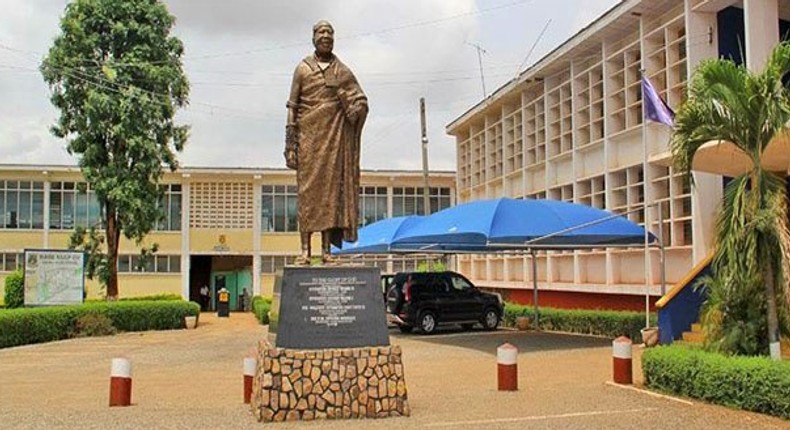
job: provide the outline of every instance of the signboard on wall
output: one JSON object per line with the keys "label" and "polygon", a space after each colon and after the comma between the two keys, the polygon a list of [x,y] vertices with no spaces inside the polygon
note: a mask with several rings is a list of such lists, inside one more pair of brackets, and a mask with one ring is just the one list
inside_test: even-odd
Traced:
{"label": "signboard on wall", "polygon": [[83,303],[85,254],[80,251],[68,250],[24,250],[24,305],[33,306],[77,304]]}

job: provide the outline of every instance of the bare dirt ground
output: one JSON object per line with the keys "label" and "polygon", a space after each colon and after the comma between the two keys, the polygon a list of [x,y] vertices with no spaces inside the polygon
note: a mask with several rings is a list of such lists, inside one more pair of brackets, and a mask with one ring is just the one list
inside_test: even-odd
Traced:
{"label": "bare dirt ground", "polygon": [[[111,337],[78,339],[0,350],[0,428],[27,429],[106,429],[111,428],[212,429],[275,428],[368,429],[442,428],[499,429],[537,428],[542,429],[667,429],[769,429],[790,428],[789,421],[693,402],[681,402],[611,385],[611,340],[569,335],[502,330],[495,332],[464,332],[449,330],[434,336],[403,335],[391,329],[391,342],[402,346],[412,417],[406,418],[266,424],[256,422],[242,400],[242,361],[266,334],[266,328],[257,324],[251,314],[233,314],[225,320],[210,314],[202,314],[197,330],[129,333]],[[113,357],[128,357],[132,362],[133,390],[131,407],[108,408],[110,362]],[[519,392],[496,391],[496,348],[507,340],[519,348]],[[641,381],[638,346],[634,348],[635,381]]]}

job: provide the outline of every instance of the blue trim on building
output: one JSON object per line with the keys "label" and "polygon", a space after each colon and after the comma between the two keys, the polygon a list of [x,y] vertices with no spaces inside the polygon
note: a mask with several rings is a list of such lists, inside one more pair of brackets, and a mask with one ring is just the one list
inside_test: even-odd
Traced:
{"label": "blue trim on building", "polygon": [[698,280],[702,277],[710,274],[711,270],[710,263],[685,285],[681,291],[668,302],[665,306],[658,310],[659,342],[662,344],[671,344],[673,341],[681,338],[684,331],[689,331],[691,325],[699,320],[700,311],[701,307],[705,300],[706,294],[705,290],[701,288],[695,288]]}

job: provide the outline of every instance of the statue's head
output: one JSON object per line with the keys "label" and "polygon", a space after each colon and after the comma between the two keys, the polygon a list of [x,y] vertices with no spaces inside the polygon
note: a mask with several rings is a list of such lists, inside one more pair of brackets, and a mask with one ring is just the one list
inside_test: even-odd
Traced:
{"label": "statue's head", "polygon": [[331,24],[325,20],[319,20],[313,27],[313,44],[316,50],[319,55],[328,55],[332,53],[334,41],[334,30]]}

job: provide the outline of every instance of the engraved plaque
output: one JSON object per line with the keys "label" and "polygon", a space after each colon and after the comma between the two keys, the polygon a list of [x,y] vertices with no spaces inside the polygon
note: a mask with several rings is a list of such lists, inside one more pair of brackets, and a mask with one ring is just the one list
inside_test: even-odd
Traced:
{"label": "engraved plaque", "polygon": [[390,345],[380,281],[380,270],[374,267],[287,267],[275,279],[274,298],[270,315],[269,340],[278,348],[307,349],[339,348]]}

